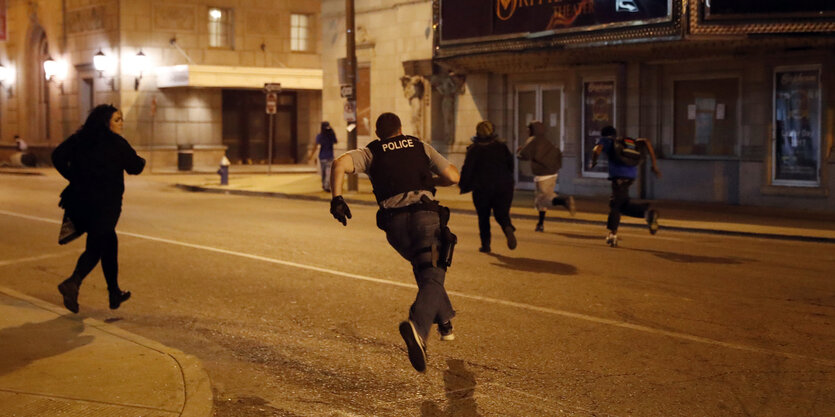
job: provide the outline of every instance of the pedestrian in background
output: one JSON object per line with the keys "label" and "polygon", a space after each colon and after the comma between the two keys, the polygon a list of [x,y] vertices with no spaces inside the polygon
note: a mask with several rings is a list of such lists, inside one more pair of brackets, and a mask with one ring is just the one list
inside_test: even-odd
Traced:
{"label": "pedestrian in background", "polygon": [[406,344],[410,362],[417,371],[424,372],[426,368],[426,340],[433,324],[437,324],[441,340],[449,341],[454,339],[451,320],[455,314],[444,286],[446,270],[451,263],[456,238],[447,227],[450,211],[434,200],[435,186],[449,186],[458,183],[459,175],[456,167],[429,145],[414,137],[403,135],[399,117],[392,113],[384,113],[377,118],[375,132],[379,139],[371,142],[366,147],[350,151],[340,156],[333,164],[331,214],[345,226],[352,215],[342,196],[344,175],[362,172],[368,174],[379,209],[377,215],[377,227],[385,231],[388,242],[400,255],[411,263],[418,290],[416,298],[409,310],[408,320],[399,323],[399,331]]}
{"label": "pedestrian in background", "polygon": [[643,138],[634,139],[632,152],[640,155],[633,159],[622,156],[624,147],[622,139],[618,139],[616,129],[612,126],[605,126],[601,131],[601,137],[593,150],[590,167],[594,167],[600,154],[605,153],[608,159],[609,180],[611,181],[612,191],[610,199],[610,210],[607,221],[607,228],[609,232],[606,238],[606,243],[613,247],[617,247],[618,239],[617,233],[622,213],[631,217],[644,218],[647,223],[651,234],[655,234],[659,227],[658,223],[659,213],[647,204],[640,204],[632,203],[629,196],[629,188],[637,177],[637,167],[646,152],[650,155],[651,169],[658,179],[662,175],[657,166],[656,157],[652,146],[647,139]]}
{"label": "pedestrian in background", "polygon": [[311,150],[307,157],[308,161],[312,161],[314,157],[318,154],[319,166],[322,184],[322,189],[327,192],[331,192],[330,181],[331,164],[334,158],[334,144],[338,142],[334,132],[328,121],[321,122],[321,129],[316,138],[316,144]]}
{"label": "pedestrian in background", "polygon": [[506,237],[508,248],[512,250],[516,248],[515,228],[512,224],[509,213],[513,198],[514,186],[513,170],[514,164],[513,156],[505,144],[499,140],[492,123],[488,121],[482,121],[476,125],[476,136],[472,138],[472,144],[468,146],[458,185],[462,194],[472,191],[472,198],[478,217],[478,222],[481,245],[478,251],[487,253],[491,251],[491,242],[490,219],[491,211]]}
{"label": "pedestrian in background", "polygon": [[533,121],[527,126],[530,136],[517,152],[518,159],[531,161],[531,169],[534,176],[535,188],[535,196],[534,205],[538,212],[539,216],[535,231],[544,232],[544,221],[547,208],[562,206],[567,208],[572,216],[575,214],[575,203],[572,195],[567,198],[559,197],[554,190],[558,177],[558,173],[561,166],[562,153],[560,149],[552,144],[545,136],[546,129],[543,123],[539,121]]}
{"label": "pedestrian in background", "polygon": [[136,176],[143,170],[145,162],[121,135],[123,124],[122,113],[113,105],[99,105],[92,110],[82,127],[57,147],[52,154],[52,160],[55,167],[63,177],[69,180],[69,184],[61,194],[61,206],[78,229],[87,231],[86,250],[80,255],[72,275],[58,286],[66,308],[74,313],[79,311],[78,299],[79,289],[83,279],[88,275],[100,260],[107,285],[110,309],[116,309],[132,295],[129,291],[122,291],[118,282],[118,241],[115,228],[120,216],[124,189],[124,172]]}

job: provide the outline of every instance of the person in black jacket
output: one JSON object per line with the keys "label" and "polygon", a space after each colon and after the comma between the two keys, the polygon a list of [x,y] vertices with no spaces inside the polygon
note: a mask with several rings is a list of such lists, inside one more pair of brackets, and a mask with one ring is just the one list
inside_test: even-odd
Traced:
{"label": "person in black jacket", "polygon": [[78,293],[82,280],[87,276],[100,260],[109,291],[109,308],[116,309],[131,296],[130,292],[121,290],[118,283],[118,242],[115,228],[120,215],[124,190],[124,172],[135,176],[142,172],[146,161],[139,156],[126,140],[121,136],[123,121],[121,112],[113,105],[99,105],[93,109],[81,128],[62,143],[53,151],[52,160],[55,167],[70,183],[61,194],[61,206],[78,229],[86,231],[87,237],[85,252],[80,256],[73,274],[58,286],[66,308],[74,313],[79,312]]}
{"label": "person in black jacket", "polygon": [[491,211],[506,237],[508,246],[511,250],[516,248],[515,228],[511,222],[509,213],[513,198],[514,184],[513,172],[514,158],[505,144],[500,141],[494,131],[494,127],[490,121],[481,121],[476,128],[476,136],[472,138],[473,142],[467,149],[459,187],[462,193],[472,191],[473,202],[478,216],[481,245],[479,251],[487,253],[491,251],[490,215]]}

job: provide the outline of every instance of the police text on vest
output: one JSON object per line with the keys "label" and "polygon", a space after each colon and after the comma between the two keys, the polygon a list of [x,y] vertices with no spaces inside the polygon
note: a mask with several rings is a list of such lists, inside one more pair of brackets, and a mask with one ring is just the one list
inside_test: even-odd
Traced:
{"label": "police text on vest", "polygon": [[393,141],[386,143],[382,144],[382,150],[384,151],[400,149],[414,147],[413,139],[405,138],[397,141]]}

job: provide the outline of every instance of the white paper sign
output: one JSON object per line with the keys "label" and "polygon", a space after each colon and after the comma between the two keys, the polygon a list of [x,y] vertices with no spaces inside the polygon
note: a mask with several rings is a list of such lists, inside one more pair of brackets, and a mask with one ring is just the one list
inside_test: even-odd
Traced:
{"label": "white paper sign", "polygon": [[550,126],[552,127],[556,127],[557,125],[557,113],[550,113]]}
{"label": "white paper sign", "polygon": [[697,108],[695,104],[689,104],[687,108],[688,120],[695,120],[696,116]]}
{"label": "white paper sign", "polygon": [[534,118],[532,113],[527,113],[525,119],[526,120],[525,123],[526,126],[532,122]]}
{"label": "white paper sign", "polygon": [[724,103],[720,103],[716,105],[716,119],[719,120],[724,120],[725,118],[725,105]]}

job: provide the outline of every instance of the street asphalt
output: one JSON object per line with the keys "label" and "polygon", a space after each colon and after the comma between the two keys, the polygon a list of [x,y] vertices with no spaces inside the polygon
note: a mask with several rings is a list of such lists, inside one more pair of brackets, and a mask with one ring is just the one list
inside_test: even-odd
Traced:
{"label": "street asphalt", "polygon": [[359,192],[346,194],[355,214],[347,229],[330,219],[315,173],[280,171],[276,175],[233,173],[230,186],[220,186],[214,174],[160,174],[129,178],[123,222],[119,225],[123,287],[135,290],[134,297],[117,311],[108,311],[101,272],[95,271],[82,288],[82,313],[76,316],[65,311],[54,288],[83,249],[82,239],[60,248],[54,243],[60,212],[55,205],[63,181],[48,170],[0,170],[0,223],[4,231],[0,261],[0,415],[236,416],[307,415],[327,416],[626,415],[832,415],[835,411],[835,363],[832,326],[835,290],[830,278],[835,230],[832,213],[654,201],[662,211],[662,232],[651,238],[640,220],[628,220],[623,247],[611,250],[603,245],[606,197],[578,199],[578,215],[551,211],[545,233],[532,233],[531,193],[519,191],[513,211],[521,248],[509,252],[494,234],[494,254],[478,254],[470,196],[441,188],[438,198],[458,212],[454,227],[462,241],[447,286],[458,311],[455,343],[429,342],[429,372],[418,379],[409,367],[394,327],[414,293],[407,266],[387,246],[373,223],[373,197],[362,179]]}

